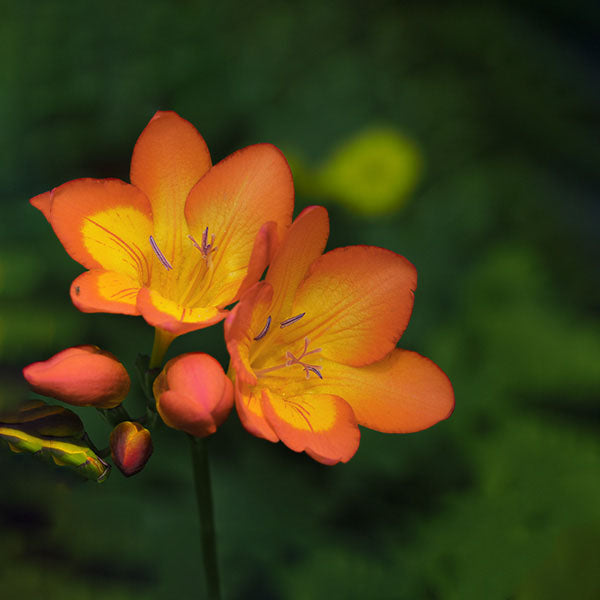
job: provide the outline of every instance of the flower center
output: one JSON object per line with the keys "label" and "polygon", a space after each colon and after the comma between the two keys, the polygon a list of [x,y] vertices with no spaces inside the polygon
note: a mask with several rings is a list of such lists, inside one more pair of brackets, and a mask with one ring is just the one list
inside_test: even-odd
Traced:
{"label": "flower center", "polygon": [[201,260],[190,258],[190,254],[186,252],[175,257],[180,264],[170,263],[159,247],[153,236],[149,238],[152,249],[167,272],[173,271],[174,275],[169,277],[166,283],[162,275],[160,279],[166,284],[159,284],[161,292],[166,292],[165,296],[185,306],[193,306],[205,291],[210,278],[206,276],[213,266],[213,256],[217,249],[215,245],[215,234],[210,235],[210,243],[208,242],[209,230],[207,226],[202,235],[201,243],[198,243],[192,235],[187,236],[194,248],[200,251]]}
{"label": "flower center", "polygon": [[[320,379],[323,379],[322,371],[322,367],[316,364],[309,363],[306,359],[307,356],[320,353],[322,349],[320,348],[309,350],[310,338],[304,337],[304,346],[301,352],[298,356],[287,349],[284,353],[284,360],[278,364],[260,369],[255,371],[255,376],[260,377],[269,373],[297,365],[302,367],[306,376],[306,380],[310,378],[311,373],[315,375]],[[280,323],[280,330],[295,323],[304,317],[305,313],[300,314],[286,319]],[[261,331],[254,339],[254,341],[259,341],[265,337],[269,331],[273,319],[269,315],[265,327]]]}

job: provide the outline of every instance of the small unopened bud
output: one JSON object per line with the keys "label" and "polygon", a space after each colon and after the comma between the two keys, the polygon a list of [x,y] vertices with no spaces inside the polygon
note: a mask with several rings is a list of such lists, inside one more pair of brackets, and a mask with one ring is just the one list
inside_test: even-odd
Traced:
{"label": "small unopened bud", "polygon": [[118,424],[111,433],[110,438],[110,443],[111,455],[114,463],[124,475],[128,477],[137,473],[142,470],[153,452],[153,446],[150,432],[137,422],[125,421]]}
{"label": "small unopened bud", "polygon": [[179,356],[169,361],[154,382],[153,389],[158,411],[164,422],[172,428],[186,432],[196,437],[205,437],[213,433],[226,419],[233,405],[233,385],[227,377],[218,361],[209,355],[202,353],[187,353]]}
{"label": "small unopened bud", "polygon": [[75,406],[94,406],[98,408],[113,408],[121,404],[129,391],[130,379],[125,367],[110,353],[101,350],[96,346],[87,345],[69,348],[62,351],[45,361],[33,363],[23,369],[23,375],[35,392]]}

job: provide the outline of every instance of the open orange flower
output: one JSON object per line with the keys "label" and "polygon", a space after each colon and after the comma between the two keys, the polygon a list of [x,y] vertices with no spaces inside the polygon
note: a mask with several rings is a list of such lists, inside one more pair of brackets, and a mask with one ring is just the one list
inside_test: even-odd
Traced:
{"label": "open orange flower", "polygon": [[242,423],[253,434],[274,442],[280,440],[293,450],[306,452],[316,460],[326,464],[348,461],[358,449],[360,433],[357,424],[386,433],[404,433],[422,430],[451,415],[454,405],[453,390],[448,378],[434,363],[414,352],[395,348],[408,323],[413,305],[413,292],[416,287],[416,269],[405,258],[385,249],[367,246],[339,248],[322,255],[328,235],[328,213],[321,207],[309,207],[296,219],[275,256],[265,279],[248,290],[225,321],[225,335],[231,358],[230,373],[235,383],[235,403]]}
{"label": "open orange flower", "polygon": [[146,321],[171,337],[210,325],[224,318],[228,312],[223,308],[237,299],[243,290],[259,279],[270,259],[279,238],[290,224],[293,207],[293,182],[287,162],[279,150],[270,144],[258,144],[239,150],[213,167],[205,141],[192,125],[173,112],[157,112],[141,134],[134,148],[131,164],[131,184],[115,179],[82,179],[71,181],[32,199],[31,203],[44,213],[69,255],[88,270],[72,282],[71,299],[82,312],[109,312],[143,316]]}

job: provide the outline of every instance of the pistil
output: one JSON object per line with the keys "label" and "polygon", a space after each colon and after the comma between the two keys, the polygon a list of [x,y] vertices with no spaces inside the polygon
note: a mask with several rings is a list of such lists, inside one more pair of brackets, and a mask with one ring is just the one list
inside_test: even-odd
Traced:
{"label": "pistil", "polygon": [[217,250],[217,247],[214,246],[215,238],[215,234],[211,234],[211,241],[209,245],[208,240],[208,227],[206,227],[202,235],[202,243],[200,244],[196,241],[192,235],[188,235],[188,238],[191,240],[194,247],[198,249],[201,253],[208,266],[211,266],[211,254]]}
{"label": "pistil", "polygon": [[211,244],[208,243],[208,227],[206,227],[202,235],[202,241],[200,245],[190,233],[187,237],[195,248],[200,251],[204,264],[200,263],[194,270],[183,295],[183,303],[188,304],[193,304],[197,299],[201,297],[207,287],[210,283],[210,279],[207,275],[207,271],[212,267],[212,255],[218,249],[214,246],[215,234],[211,234]]}
{"label": "pistil", "polygon": [[259,377],[268,373],[298,364],[304,369],[306,375],[306,379],[309,379],[311,373],[316,374],[320,379],[324,379],[321,372],[322,368],[321,366],[308,363],[302,360],[306,356],[320,352],[323,349],[319,348],[308,351],[308,347],[310,343],[309,338],[304,338],[304,348],[301,355],[297,357],[290,351],[285,352],[287,360],[281,364],[256,371],[255,374]]}

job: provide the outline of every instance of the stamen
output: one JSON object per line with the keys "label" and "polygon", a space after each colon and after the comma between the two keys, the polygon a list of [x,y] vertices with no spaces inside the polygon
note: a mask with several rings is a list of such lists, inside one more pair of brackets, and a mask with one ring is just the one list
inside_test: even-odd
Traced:
{"label": "stamen", "polygon": [[306,314],[305,312],[290,318],[286,319],[280,323],[280,328],[283,328],[288,326],[300,320]]}
{"label": "stamen", "polygon": [[254,341],[257,341],[263,338],[267,333],[269,329],[271,322],[271,316],[268,316],[268,318],[266,324],[263,329],[254,339]]}
{"label": "stamen", "polygon": [[153,250],[163,265],[167,270],[172,270],[173,268],[162,252],[160,250],[153,237],[154,236],[150,236],[149,239]]}

